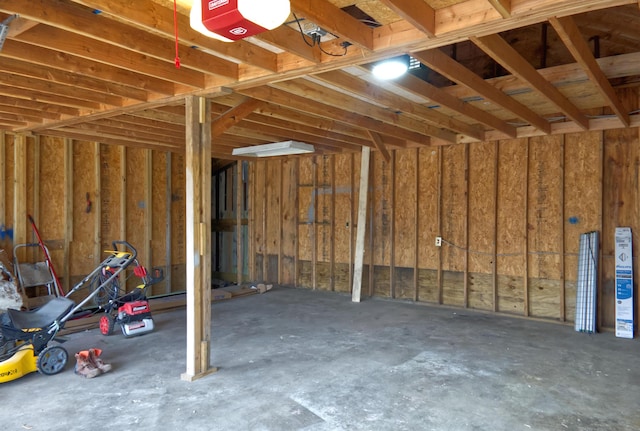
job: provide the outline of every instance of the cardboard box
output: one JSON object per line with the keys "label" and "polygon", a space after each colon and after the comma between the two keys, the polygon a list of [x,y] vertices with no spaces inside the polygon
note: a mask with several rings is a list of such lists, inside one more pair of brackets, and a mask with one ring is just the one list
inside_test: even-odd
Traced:
{"label": "cardboard box", "polygon": [[615,331],[617,337],[628,338],[634,338],[634,323],[633,272],[632,235],[630,227],[618,227],[615,231],[615,277],[616,293],[615,314],[616,318]]}

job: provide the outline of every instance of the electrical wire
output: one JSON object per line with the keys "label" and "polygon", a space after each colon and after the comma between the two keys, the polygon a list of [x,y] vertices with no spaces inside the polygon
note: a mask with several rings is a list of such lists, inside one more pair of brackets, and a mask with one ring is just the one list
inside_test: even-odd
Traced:
{"label": "electrical wire", "polygon": [[301,20],[293,12],[294,19],[299,29],[302,38],[306,45],[313,48],[317,45],[321,52],[327,55],[337,57],[346,56],[348,48],[351,44],[347,42],[344,42],[340,45],[344,48],[344,52],[340,54],[337,54],[326,51],[322,46],[321,41],[321,36],[317,34],[311,37],[311,42],[307,41],[307,36],[304,32],[300,23]]}

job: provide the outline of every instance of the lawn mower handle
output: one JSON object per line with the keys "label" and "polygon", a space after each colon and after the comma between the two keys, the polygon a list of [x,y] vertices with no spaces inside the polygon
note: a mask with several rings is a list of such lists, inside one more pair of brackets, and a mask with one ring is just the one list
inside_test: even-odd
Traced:
{"label": "lawn mower handle", "polygon": [[137,256],[137,250],[128,242],[124,240],[119,240],[115,241],[112,241],[112,245],[115,251],[118,251],[118,245],[123,245],[127,248],[123,251],[127,252],[128,251],[132,253],[132,260],[135,260]]}

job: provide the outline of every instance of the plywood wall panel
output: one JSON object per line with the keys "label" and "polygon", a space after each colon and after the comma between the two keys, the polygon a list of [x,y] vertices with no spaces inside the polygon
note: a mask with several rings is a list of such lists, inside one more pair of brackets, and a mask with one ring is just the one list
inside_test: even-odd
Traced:
{"label": "plywood wall panel", "polygon": [[504,141],[499,142],[498,175],[498,195],[497,242],[496,246],[497,254],[497,292],[498,300],[497,309],[504,312],[524,314],[525,243],[526,200],[527,164],[527,147],[528,143],[526,139]]}
{"label": "plywood wall panel", "polygon": [[465,221],[467,214],[465,188],[465,146],[461,145],[443,147],[442,190],[442,207],[441,211],[442,225],[442,236],[445,241],[442,248],[442,269],[452,271],[464,271],[464,248],[466,248],[465,235]]}
{"label": "plywood wall panel", "polygon": [[[170,263],[167,258],[167,244],[166,231],[168,223],[167,216],[167,209],[170,204],[167,200],[167,153],[154,151],[152,155],[152,200],[151,205],[153,213],[153,220],[151,233],[152,267],[159,267],[164,268],[165,272],[168,264]],[[153,295],[167,292],[167,281],[162,281],[153,286],[152,291]]]}
{"label": "plywood wall panel", "polygon": [[43,137],[41,141],[41,157],[40,176],[44,181],[40,188],[40,220],[36,220],[40,232],[43,239],[48,240],[62,240],[64,237],[64,224],[60,222],[64,219],[63,209],[64,195],[64,140],[60,138],[47,137]]}
{"label": "plywood wall panel", "polygon": [[[262,255],[266,254],[265,242],[266,238],[265,226],[266,222],[264,215],[267,203],[265,196],[266,194],[265,185],[266,165],[266,161],[257,161],[251,164],[253,167],[251,181],[251,189],[254,196],[252,200],[253,205],[252,212],[254,238],[253,249],[257,255]],[[256,268],[261,268],[263,267],[256,262]]]}
{"label": "plywood wall panel", "polygon": [[349,264],[343,263],[336,263],[334,266],[334,291],[338,292],[347,293],[351,293],[351,284],[350,273],[351,269]]}
{"label": "plywood wall panel", "polygon": [[[375,265],[386,266],[390,266],[391,246],[391,228],[392,210],[391,205],[393,188],[391,167],[390,163],[386,162],[379,152],[373,152],[371,155],[371,164],[373,185],[370,182],[370,190],[374,192],[370,196],[373,211],[372,216],[373,241],[373,261]],[[376,286],[382,289],[382,284],[376,280]],[[390,289],[388,283],[386,289]]]}
{"label": "plywood wall panel", "polygon": [[266,221],[266,253],[273,255],[278,255],[281,239],[281,195],[282,168],[280,160],[267,161],[266,168],[266,174],[265,193],[264,197],[268,215]]}
{"label": "plywood wall panel", "polygon": [[[121,187],[121,180],[123,175],[120,171],[120,158],[121,154],[118,147],[104,144],[100,146],[100,164],[101,202],[100,206],[102,211],[101,216],[101,249],[106,250],[114,248],[111,245],[112,241],[120,239],[121,220],[120,219],[120,196],[126,192]],[[184,198],[184,191],[181,196]]]}
{"label": "plywood wall panel", "polygon": [[41,155],[40,176],[42,180],[40,187],[40,204],[39,219],[35,221],[42,238],[48,245],[53,265],[60,277],[65,264],[64,259],[63,245],[65,224],[64,218],[64,140],[60,138],[42,137],[40,151]]}
{"label": "plywood wall panel", "polygon": [[464,284],[466,251],[467,247],[466,221],[467,217],[466,168],[467,146],[459,145],[442,148],[442,174],[441,217],[443,245],[442,250],[442,300],[444,304],[460,306],[465,303]]}
{"label": "plywood wall panel", "polygon": [[354,187],[352,183],[353,175],[353,154],[342,154],[335,156],[335,218],[334,234],[335,260],[336,263],[351,264],[351,230],[354,229],[354,220],[352,220],[352,205],[357,206],[357,201],[352,200],[352,196]]}
{"label": "plywood wall panel", "polygon": [[321,290],[328,291],[332,290],[331,275],[332,268],[330,262],[316,262],[316,289]]}
{"label": "plywood wall panel", "polygon": [[564,220],[565,280],[565,309],[566,321],[575,321],[576,285],[578,269],[578,259],[580,235],[592,231],[600,231],[602,218],[602,166],[603,136],[602,132],[592,132],[588,133],[570,134],[565,136],[564,202]]}
{"label": "plywood wall panel", "polygon": [[145,168],[145,159],[147,150],[138,148],[128,148],[126,155],[126,211],[126,240],[137,249],[140,262],[145,262],[150,257],[146,255],[146,250],[144,234],[144,229],[146,212],[148,207],[151,203],[145,201],[145,189],[146,185]]}
{"label": "plywood wall panel", "polygon": [[288,285],[295,285],[295,258],[297,250],[298,222],[297,193],[298,189],[296,177],[299,159],[288,159],[282,162],[283,173],[282,178],[283,184],[282,189],[283,193],[282,204],[282,249],[281,278],[280,283]]}
{"label": "plywood wall panel", "polygon": [[395,151],[395,183],[394,185],[395,197],[394,230],[394,265],[398,267],[413,268],[415,264],[416,246],[416,212],[417,186],[416,179],[417,153],[414,151]]}
{"label": "plywood wall panel", "polygon": [[468,307],[474,309],[485,310],[489,311],[493,310],[493,275],[490,273],[469,272],[468,277]]}
{"label": "plywood wall panel", "polygon": [[495,224],[497,207],[496,194],[497,147],[494,142],[480,143],[469,146],[469,174],[468,247],[469,251],[468,258],[468,307],[489,310],[493,310],[493,293],[494,289],[493,278],[494,251],[496,228]]}
{"label": "plywood wall panel", "polygon": [[171,160],[172,165],[171,192],[172,196],[171,209],[172,230],[171,234],[172,260],[172,291],[182,291],[186,290],[186,199],[186,169],[184,156],[180,154],[173,154]]}
{"label": "plywood wall panel", "polygon": [[495,191],[495,179],[496,147],[494,143],[479,143],[475,145],[470,145],[469,152],[469,249],[469,270],[484,273],[491,273],[493,262],[493,249],[495,229],[495,212],[496,206]]}
{"label": "plywood wall panel", "polygon": [[527,233],[528,249],[528,278],[529,311],[532,316],[561,318],[561,255],[559,235],[562,231],[563,170],[562,165],[564,136],[552,136],[531,138],[529,142],[529,161]]}
{"label": "plywood wall panel", "polygon": [[74,141],[72,150],[74,167],[73,174],[73,240],[70,245],[70,275],[81,275],[90,273],[95,266],[95,243],[94,245],[96,218],[100,216],[94,211],[93,202],[96,198],[94,191],[96,190],[96,177],[94,167],[93,143],[78,141]]}
{"label": "plywood wall panel", "polygon": [[318,262],[331,263],[333,237],[332,239],[333,191],[333,156],[316,157],[316,164],[317,186],[315,192],[315,202],[317,203],[316,214],[316,218],[317,222],[316,227],[316,258]]}
{"label": "plywood wall panel", "polygon": [[[640,153],[637,130],[627,130],[605,131],[604,136],[604,165],[603,226],[601,239],[603,259],[601,295],[601,302],[600,306],[603,325],[611,328],[615,321],[615,275],[614,271],[615,233],[615,228],[619,226],[627,226],[632,227],[634,256],[638,256],[637,252],[640,239],[640,232],[638,202],[639,179],[638,174],[640,163]],[[639,274],[637,257],[634,262],[634,273]]]}
{"label": "plywood wall panel", "polygon": [[2,183],[0,185],[4,199],[1,204],[4,211],[0,215],[0,250],[7,252],[9,259],[12,257],[12,236],[10,233],[13,229],[13,213],[14,191],[13,187],[14,179],[14,151],[13,146],[14,136],[0,132],[3,133],[4,145],[4,152],[0,152],[0,157],[2,161],[3,172],[0,172]]}

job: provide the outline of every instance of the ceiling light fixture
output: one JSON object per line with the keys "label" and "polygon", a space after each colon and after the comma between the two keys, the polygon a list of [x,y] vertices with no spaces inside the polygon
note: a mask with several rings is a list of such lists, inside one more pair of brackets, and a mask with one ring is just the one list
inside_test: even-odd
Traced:
{"label": "ceiling light fixture", "polygon": [[266,157],[313,153],[315,150],[313,145],[291,140],[281,142],[265,144],[253,146],[237,148],[233,149],[232,155],[236,156],[259,157]]}
{"label": "ceiling light fixture", "polygon": [[284,23],[290,14],[290,0],[194,0],[190,13],[190,24],[193,29],[207,36],[226,42],[231,42],[257,34],[265,31],[274,29]]}
{"label": "ceiling light fixture", "polygon": [[405,55],[389,59],[377,63],[372,67],[372,72],[375,77],[382,80],[388,80],[395,79],[405,74],[409,67],[409,57]]}

